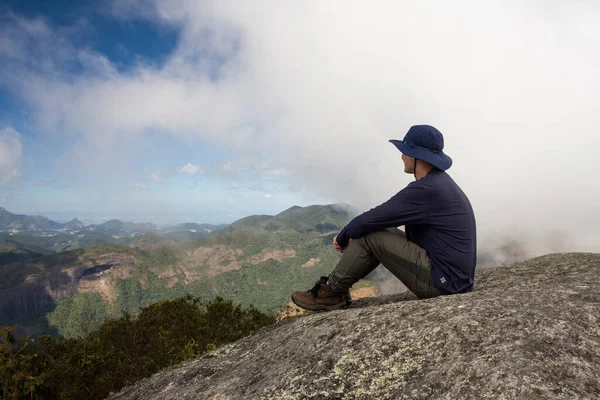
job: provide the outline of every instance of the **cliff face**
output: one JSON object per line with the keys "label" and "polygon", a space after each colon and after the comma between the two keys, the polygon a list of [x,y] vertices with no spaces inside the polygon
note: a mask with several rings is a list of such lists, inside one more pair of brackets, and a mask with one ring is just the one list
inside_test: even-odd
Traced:
{"label": "cliff face", "polygon": [[[70,297],[80,292],[96,292],[110,300],[113,295],[114,280],[127,276],[129,270],[135,267],[137,260],[134,256],[112,252],[103,254],[93,261],[80,259],[81,250],[62,254],[60,261],[54,260],[52,256],[31,261],[32,265],[38,264],[42,266],[37,270],[31,266],[17,263],[3,266],[5,274],[10,276],[8,270],[31,269],[31,273],[23,272],[23,281],[16,285],[0,292],[0,325],[9,321],[30,316],[37,316],[52,310],[58,300]],[[48,268],[43,267],[44,263],[55,263]],[[14,276],[18,274],[13,271]]]}
{"label": "cliff face", "polygon": [[290,318],[212,353],[157,374],[113,396],[115,399],[333,399],[514,398],[599,398],[600,392],[600,254],[569,253],[547,255],[508,267],[484,270],[477,274],[475,291],[467,294],[417,300],[410,293],[356,301],[349,309]]}

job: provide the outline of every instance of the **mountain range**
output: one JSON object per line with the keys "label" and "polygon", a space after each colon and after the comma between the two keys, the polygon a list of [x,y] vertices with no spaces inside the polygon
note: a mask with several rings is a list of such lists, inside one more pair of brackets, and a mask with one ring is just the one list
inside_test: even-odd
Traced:
{"label": "mountain range", "polygon": [[[316,205],[307,207],[295,206],[277,215],[255,215],[244,218],[224,227],[195,224],[183,224],[170,228],[156,229],[150,224],[130,224],[114,220],[94,227],[95,234],[106,232],[133,235],[127,242],[116,243],[106,242],[93,246],[32,257],[24,248],[16,248],[11,257],[22,257],[0,266],[0,325],[17,324],[30,334],[52,333],[72,337],[83,335],[107,318],[126,312],[134,314],[143,306],[158,301],[188,294],[208,299],[220,296],[245,306],[252,305],[264,311],[277,312],[288,304],[291,291],[311,287],[320,276],[330,273],[341,256],[332,249],[332,239],[356,212],[343,205]],[[182,232],[199,233],[207,233],[204,237],[183,241]],[[20,235],[21,239],[37,238],[31,235]],[[45,226],[65,228],[46,222]]]}
{"label": "mountain range", "polygon": [[166,236],[177,242],[183,242],[207,236],[227,226],[223,224],[219,225],[186,223],[169,226],[160,227],[153,223],[136,223],[112,219],[100,224],[86,224],[76,218],[66,223],[59,223],[42,216],[32,216],[12,213],[0,206],[0,245],[10,246],[26,252],[31,255],[38,254],[55,253],[109,243],[114,244],[129,244],[138,237],[146,233],[151,232]]}

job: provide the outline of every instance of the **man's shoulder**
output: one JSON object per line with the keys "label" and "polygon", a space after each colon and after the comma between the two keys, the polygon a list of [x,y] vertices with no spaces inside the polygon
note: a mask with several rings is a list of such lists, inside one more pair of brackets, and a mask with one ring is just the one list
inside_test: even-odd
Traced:
{"label": "man's shoulder", "polygon": [[436,170],[426,176],[431,176],[427,183],[432,187],[440,188],[449,187],[460,187],[451,176],[445,171],[440,170]]}
{"label": "man's shoulder", "polygon": [[448,174],[444,171],[434,169],[422,178],[411,182],[408,186],[418,187],[426,189],[434,189],[442,187],[448,184],[452,180]]}
{"label": "man's shoulder", "polygon": [[454,196],[458,193],[464,194],[461,188],[446,171],[436,170],[433,174],[429,174],[424,178],[414,182],[415,183],[420,182],[420,186],[427,194],[433,198],[446,198],[449,196]]}
{"label": "man's shoulder", "polygon": [[408,195],[425,196],[429,198],[444,197],[462,191],[460,187],[446,171],[436,169],[429,172],[425,177],[411,182],[403,189],[401,191]]}

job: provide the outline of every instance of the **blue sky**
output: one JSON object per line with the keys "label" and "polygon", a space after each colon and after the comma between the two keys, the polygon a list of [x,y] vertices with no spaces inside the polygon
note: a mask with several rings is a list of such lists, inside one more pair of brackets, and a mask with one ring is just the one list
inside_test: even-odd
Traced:
{"label": "blue sky", "polygon": [[[194,133],[192,128],[181,134],[166,127],[146,127],[135,133],[137,137],[120,141],[118,136],[108,143],[92,143],[73,127],[63,123],[46,124],[37,100],[23,94],[25,85],[6,77],[0,82],[0,129],[17,133],[21,146],[20,156],[11,166],[18,168],[18,176],[3,177],[0,204],[13,212],[42,214],[61,219],[76,217],[89,220],[116,217],[133,220],[227,222],[255,213],[275,214],[295,204],[305,205],[329,200],[290,190],[278,168],[270,164],[268,150],[249,160],[222,143]],[[24,72],[23,80],[39,79],[46,84],[55,80],[67,83],[92,81],[103,74],[81,60],[80,50],[111,65],[114,76],[128,77],[134,75],[141,66],[158,72],[178,49],[181,27],[146,18],[125,18],[116,11],[117,5],[111,2],[27,1],[7,1],[0,6],[0,20],[13,28],[7,38],[13,42],[0,57],[6,61],[12,70]],[[70,53],[61,58],[38,46],[36,37],[22,32],[23,24],[43,26],[42,41],[56,48],[57,53]],[[225,56],[208,51],[200,58],[216,67],[206,75],[213,80],[219,80],[214,70],[226,60]],[[21,55],[11,55],[13,48],[20,48]],[[59,95],[53,102],[62,101]]]}

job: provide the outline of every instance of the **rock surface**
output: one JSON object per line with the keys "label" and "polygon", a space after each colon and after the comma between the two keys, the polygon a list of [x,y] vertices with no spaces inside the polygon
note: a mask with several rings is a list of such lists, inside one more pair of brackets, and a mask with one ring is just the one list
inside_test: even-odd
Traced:
{"label": "rock surface", "polygon": [[507,267],[484,270],[477,274],[475,291],[465,294],[418,300],[409,294],[357,300],[349,309],[290,318],[212,353],[161,372],[113,395],[113,399],[405,399],[545,398],[600,398],[600,254],[569,253],[547,255]]}

